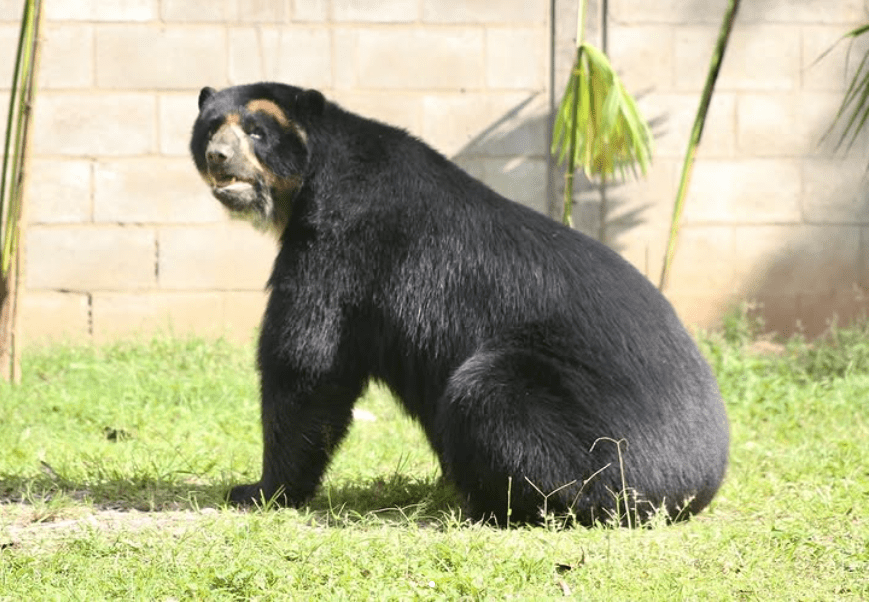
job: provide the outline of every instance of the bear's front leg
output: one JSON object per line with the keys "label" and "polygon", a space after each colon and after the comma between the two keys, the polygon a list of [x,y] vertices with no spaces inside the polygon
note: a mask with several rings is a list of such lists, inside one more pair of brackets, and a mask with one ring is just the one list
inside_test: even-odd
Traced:
{"label": "bear's front leg", "polygon": [[240,505],[262,504],[270,502],[283,506],[299,506],[312,496],[320,482],[333,453],[346,434],[352,419],[352,407],[362,388],[323,384],[301,391],[277,382],[272,375],[263,374],[262,390],[263,465],[261,478],[258,482],[233,487],[228,496],[229,503]]}

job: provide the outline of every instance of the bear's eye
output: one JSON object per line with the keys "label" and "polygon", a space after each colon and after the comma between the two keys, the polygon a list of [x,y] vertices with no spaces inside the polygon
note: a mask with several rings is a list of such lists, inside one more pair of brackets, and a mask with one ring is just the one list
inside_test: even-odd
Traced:
{"label": "bear's eye", "polygon": [[265,139],[265,130],[258,126],[254,126],[249,129],[248,135],[251,139],[259,141]]}

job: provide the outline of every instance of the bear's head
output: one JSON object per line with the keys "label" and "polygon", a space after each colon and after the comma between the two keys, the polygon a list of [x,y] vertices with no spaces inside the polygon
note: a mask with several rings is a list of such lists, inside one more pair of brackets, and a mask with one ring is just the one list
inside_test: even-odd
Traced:
{"label": "bear's head", "polygon": [[278,84],[265,83],[233,87],[218,91],[209,87],[203,88],[199,96],[199,115],[194,125],[190,147],[197,168],[217,199],[235,215],[252,221],[257,227],[282,233],[289,219],[294,196],[304,183],[310,155],[307,125],[324,111],[325,100],[320,92]]}

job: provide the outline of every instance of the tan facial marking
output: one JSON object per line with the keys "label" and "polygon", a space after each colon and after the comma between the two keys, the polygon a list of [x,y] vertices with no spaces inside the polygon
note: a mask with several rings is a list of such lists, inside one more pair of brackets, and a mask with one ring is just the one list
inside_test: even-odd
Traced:
{"label": "tan facial marking", "polygon": [[263,113],[272,117],[284,128],[293,131],[303,143],[307,144],[307,134],[297,123],[289,119],[281,108],[277,104],[272,101],[264,99],[255,99],[247,102],[246,109],[251,112],[258,112]]}
{"label": "tan facial marking", "polygon": [[237,141],[238,148],[244,157],[248,164],[252,166],[254,170],[261,172],[265,171],[259,161],[254,152],[250,141],[243,130],[240,125],[234,124],[230,124],[229,126]]}
{"label": "tan facial marking", "polygon": [[278,105],[271,101],[263,99],[256,99],[249,102],[246,106],[247,110],[251,112],[262,112],[274,118],[282,127],[286,128],[290,127],[290,122],[286,115]]}

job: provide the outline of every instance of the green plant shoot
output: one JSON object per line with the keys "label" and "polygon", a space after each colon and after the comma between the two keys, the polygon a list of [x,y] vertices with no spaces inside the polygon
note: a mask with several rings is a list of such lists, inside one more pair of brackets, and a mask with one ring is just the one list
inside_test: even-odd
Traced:
{"label": "green plant shoot", "polygon": [[583,0],[580,5],[577,27],[577,48],[576,57],[567,86],[556,115],[551,150],[560,165],[566,162],[563,222],[572,226],[573,185],[575,171],[580,168],[590,178],[598,177],[603,180],[617,173],[623,179],[629,170],[635,175],[637,165],[644,175],[651,161],[652,149],[652,137],[648,126],[604,53],[583,40],[585,4]]}

